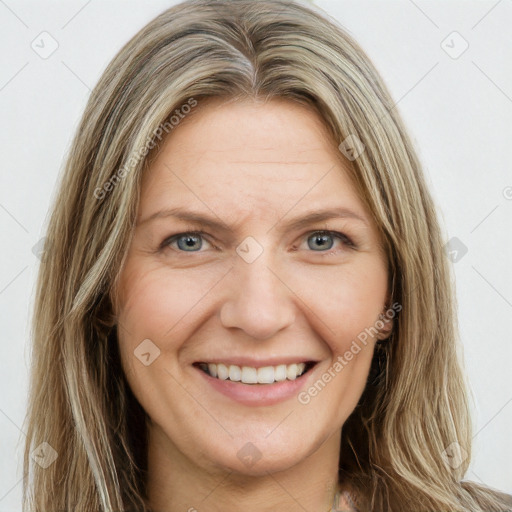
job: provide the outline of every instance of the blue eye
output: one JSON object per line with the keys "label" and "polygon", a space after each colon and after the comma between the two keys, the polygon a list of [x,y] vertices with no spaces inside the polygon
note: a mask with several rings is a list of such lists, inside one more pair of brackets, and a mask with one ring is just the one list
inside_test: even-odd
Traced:
{"label": "blue eye", "polygon": [[192,234],[190,235],[183,235],[177,239],[178,246],[181,250],[188,251],[197,251],[201,249],[202,245],[202,240],[199,235]]}
{"label": "blue eye", "polygon": [[162,247],[170,246],[176,242],[179,250],[185,252],[199,252],[203,245],[203,241],[204,241],[202,232],[188,232],[175,235],[167,239],[162,243]]}
{"label": "blue eye", "polygon": [[[308,237],[308,247],[316,251],[317,249],[324,250],[332,248],[334,243],[332,234],[326,233],[317,233]],[[311,240],[313,244],[317,244],[315,248],[310,242]]]}
{"label": "blue eye", "polygon": [[[167,247],[171,247],[179,252],[202,252],[203,244],[205,242],[209,244],[204,237],[205,233],[201,231],[191,231],[174,235],[164,240],[159,249],[163,250]],[[335,239],[337,239],[344,245],[350,248],[355,248],[355,245],[345,234],[334,231],[321,230],[310,233],[307,239],[308,244],[308,248],[315,252],[326,253],[327,256],[335,251],[326,252],[333,248]]]}
{"label": "blue eye", "polygon": [[334,239],[338,239],[346,245],[350,247],[354,247],[354,245],[349,238],[345,235],[341,233],[332,231],[318,231],[311,234],[308,238],[308,247],[316,252],[323,252],[332,248],[334,244]]}

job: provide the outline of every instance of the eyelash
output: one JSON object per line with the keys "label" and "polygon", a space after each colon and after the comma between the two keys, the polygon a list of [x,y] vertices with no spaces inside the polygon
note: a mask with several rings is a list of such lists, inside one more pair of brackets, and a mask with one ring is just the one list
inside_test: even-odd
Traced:
{"label": "eyelash", "polygon": [[[349,237],[343,233],[337,231],[327,230],[316,230],[314,231],[308,232],[303,235],[308,237],[314,235],[330,235],[339,240],[347,247],[351,249],[356,249],[357,247]],[[169,247],[174,242],[181,237],[188,235],[200,236],[207,239],[208,235],[203,231],[192,230],[176,234],[166,238],[160,245],[159,251],[162,251]],[[334,254],[338,251],[335,249],[330,249],[326,251],[315,251],[311,250],[311,252],[316,252],[324,256],[329,256]],[[186,253],[191,253],[204,252],[202,251],[183,251],[178,248],[175,252]],[[206,241],[215,247],[213,243]],[[294,247],[295,251],[298,248]]]}

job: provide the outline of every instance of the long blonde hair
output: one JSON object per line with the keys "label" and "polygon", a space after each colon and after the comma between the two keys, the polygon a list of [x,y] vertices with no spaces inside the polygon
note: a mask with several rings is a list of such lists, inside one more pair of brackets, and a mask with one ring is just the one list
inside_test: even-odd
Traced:
{"label": "long blonde hair", "polygon": [[[38,278],[32,330],[32,363],[24,459],[25,479],[23,493],[25,511],[149,511],[146,492],[147,442],[144,410],[131,393],[119,361],[112,293],[128,248],[138,206],[141,177],[161,139],[196,105],[208,97],[284,99],[315,108],[338,143],[355,134],[366,148],[354,162],[353,181],[385,239],[393,300],[402,306],[390,338],[375,353],[371,377],[357,407],[343,427],[339,482],[351,490],[362,511],[506,511],[506,494],[463,480],[471,455],[471,425],[465,381],[458,352],[453,285],[433,202],[427,189],[420,164],[392,100],[371,62],[349,35],[332,20],[299,3],[277,0],[190,0],[168,9],[143,28],[123,47],[108,66],[91,95],[71,147],[49,221],[45,251]],[[446,464],[445,449],[460,446],[461,465]]]}

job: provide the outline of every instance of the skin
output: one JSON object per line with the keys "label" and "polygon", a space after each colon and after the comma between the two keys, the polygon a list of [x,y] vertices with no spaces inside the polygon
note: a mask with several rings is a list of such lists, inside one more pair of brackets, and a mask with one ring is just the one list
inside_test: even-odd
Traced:
{"label": "skin", "polygon": [[[265,406],[242,404],[217,392],[192,364],[221,356],[271,357],[300,355],[318,361],[301,390],[307,389],[343,356],[361,331],[374,325],[388,304],[388,272],[380,235],[348,177],[352,164],[342,156],[315,111],[285,100],[227,102],[216,99],[203,102],[170,133],[144,177],[135,232],[116,288],[119,346],[124,370],[133,392],[149,416],[149,495],[153,511],[321,511],[330,509],[336,483],[342,425],[356,406],[367,380],[376,337],[371,337],[335,377],[305,405],[295,395],[281,402]],[[194,252],[175,241],[160,249],[161,244],[172,235],[203,229],[198,225],[169,216],[148,220],[154,213],[177,206],[211,216],[232,231],[204,227],[205,234],[193,243]],[[288,227],[289,222],[310,212],[337,207],[349,208],[364,220],[337,217],[298,228]],[[264,250],[251,264],[242,259],[235,249],[250,235]],[[146,367],[133,352],[147,338],[161,353]],[[345,234],[357,247],[329,235],[322,247],[312,235],[325,229]],[[236,454],[249,441],[261,458],[250,466]],[[386,338],[392,325],[389,319],[378,338]]]}

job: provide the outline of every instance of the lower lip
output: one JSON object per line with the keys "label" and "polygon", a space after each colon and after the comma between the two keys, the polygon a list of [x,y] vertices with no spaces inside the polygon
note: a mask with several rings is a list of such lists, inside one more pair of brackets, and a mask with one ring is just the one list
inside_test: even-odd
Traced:
{"label": "lower lip", "polygon": [[199,372],[209,385],[222,394],[242,404],[253,406],[266,406],[281,402],[297,395],[306,384],[316,367],[314,367],[294,380],[288,380],[271,384],[246,384],[212,377],[199,368],[193,367]]}

